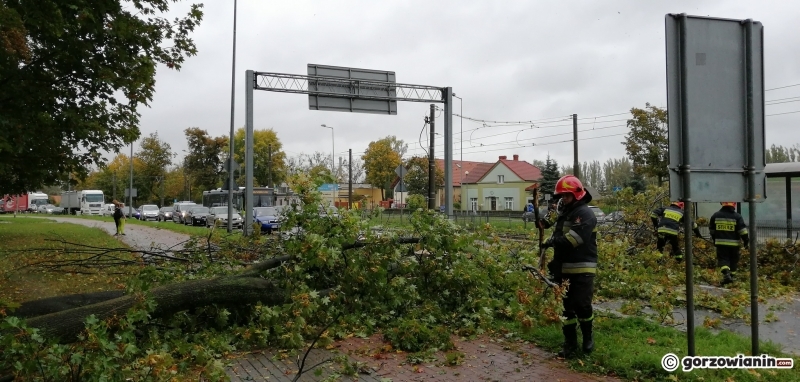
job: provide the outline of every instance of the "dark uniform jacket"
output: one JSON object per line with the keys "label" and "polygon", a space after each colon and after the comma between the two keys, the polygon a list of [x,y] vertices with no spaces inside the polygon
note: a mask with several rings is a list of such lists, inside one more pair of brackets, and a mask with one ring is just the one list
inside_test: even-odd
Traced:
{"label": "dark uniform jacket", "polygon": [[[678,235],[680,229],[683,223],[684,211],[678,207],[673,205],[662,207],[653,210],[650,217],[656,227],[659,234]],[[698,227],[696,223],[693,223],[693,230],[697,231]]]}
{"label": "dark uniform jacket", "polygon": [[749,241],[748,229],[741,215],[735,211],[733,207],[723,207],[713,214],[710,219],[709,226],[710,234],[716,246],[733,246],[738,247],[740,236],[746,247]]}
{"label": "dark uniform jacket", "polygon": [[552,240],[554,251],[554,260],[561,262],[561,271],[563,275],[580,274],[596,274],[597,260],[596,230],[597,220],[594,214],[588,206],[588,202],[592,200],[591,196],[587,193],[585,198],[575,202],[559,215],[550,214],[542,221],[546,227],[555,225]]}

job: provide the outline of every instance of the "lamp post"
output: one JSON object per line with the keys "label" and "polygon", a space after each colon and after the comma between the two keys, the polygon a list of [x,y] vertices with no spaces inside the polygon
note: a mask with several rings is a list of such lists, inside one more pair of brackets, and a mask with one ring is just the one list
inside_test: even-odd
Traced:
{"label": "lamp post", "polygon": [[[458,98],[460,102],[460,157],[460,161],[463,166],[463,99],[457,96],[454,92],[452,97]],[[463,167],[459,166],[461,169],[461,177],[459,182],[461,190],[461,203],[463,208],[464,202],[464,195],[463,182],[465,174]],[[466,208],[463,209],[466,210]]]}
{"label": "lamp post", "polygon": [[335,164],[335,147],[334,128],[331,126],[327,126],[325,123],[320,126],[331,129],[332,137],[332,150],[331,173],[334,178],[334,186],[332,202],[334,207],[336,207],[336,197],[338,185],[338,179],[336,176],[334,168]]}

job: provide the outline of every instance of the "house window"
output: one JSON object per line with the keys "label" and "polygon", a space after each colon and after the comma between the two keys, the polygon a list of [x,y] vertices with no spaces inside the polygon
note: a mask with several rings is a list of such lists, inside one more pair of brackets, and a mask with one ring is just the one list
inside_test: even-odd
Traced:
{"label": "house window", "polygon": [[477,209],[477,198],[470,198],[470,208],[472,211],[476,211]]}
{"label": "house window", "polygon": [[505,209],[508,210],[513,210],[513,197],[505,197]]}
{"label": "house window", "polygon": [[498,175],[498,179],[497,183],[500,184],[504,184],[504,175]]}

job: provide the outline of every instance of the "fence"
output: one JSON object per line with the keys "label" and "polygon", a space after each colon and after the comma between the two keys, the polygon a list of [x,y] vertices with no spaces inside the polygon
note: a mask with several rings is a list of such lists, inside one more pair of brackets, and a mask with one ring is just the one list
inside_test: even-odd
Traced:
{"label": "fence", "polygon": [[[476,228],[488,223],[497,228],[528,229],[532,229],[534,226],[532,222],[526,222],[522,220],[523,211],[454,211],[452,218],[453,222],[467,228]],[[385,209],[374,218],[370,222],[375,225],[392,226],[400,226],[409,224],[413,211],[408,209]],[[365,216],[369,212],[365,211]]]}

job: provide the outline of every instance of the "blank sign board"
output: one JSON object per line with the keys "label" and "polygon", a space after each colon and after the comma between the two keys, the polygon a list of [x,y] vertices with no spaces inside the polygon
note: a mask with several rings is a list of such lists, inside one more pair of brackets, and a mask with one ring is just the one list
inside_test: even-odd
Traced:
{"label": "blank sign board", "polygon": [[[667,93],[668,97],[670,194],[674,200],[682,197],[682,181],[679,168],[682,164],[684,148],[688,150],[691,174],[690,189],[692,202],[747,201],[747,179],[745,171],[748,164],[747,150],[749,142],[747,105],[748,89],[752,90],[754,125],[754,159],[756,174],[756,202],[765,199],[764,165],[763,26],[757,22],[753,23],[749,47],[746,35],[746,25],[743,21],[689,16],[684,16],[685,28],[682,40],[681,15],[666,15]],[[687,137],[681,136],[684,113],[687,126]],[[746,60],[748,53],[752,59],[749,68]],[[751,74],[752,83],[748,86],[748,69]]]}
{"label": "blank sign board", "polygon": [[[396,97],[396,90],[393,85],[396,81],[394,72],[331,66],[308,64],[307,68],[309,76],[319,76],[319,79],[309,79],[308,88],[309,92],[319,91],[330,94],[334,92],[337,96],[309,94],[309,109],[316,110],[355,112],[393,115],[397,115],[397,101],[369,99],[376,96],[389,97]],[[325,81],[325,78],[337,79],[337,81]],[[344,82],[338,80],[345,79],[350,81]]]}

